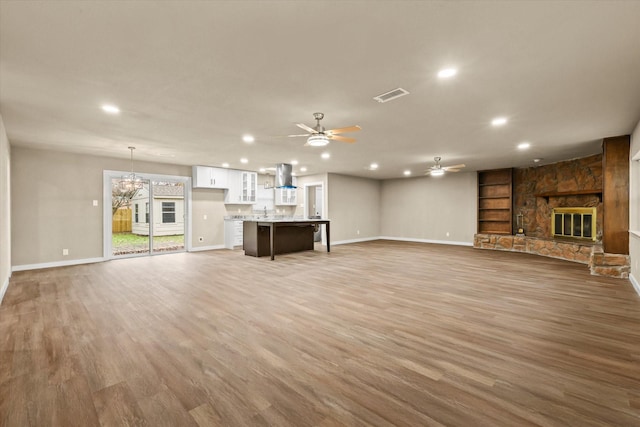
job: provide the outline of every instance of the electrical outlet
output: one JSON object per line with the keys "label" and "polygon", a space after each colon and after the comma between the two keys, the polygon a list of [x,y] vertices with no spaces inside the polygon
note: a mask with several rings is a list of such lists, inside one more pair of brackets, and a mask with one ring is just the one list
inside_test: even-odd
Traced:
{"label": "electrical outlet", "polygon": [[204,238],[203,237],[199,237],[198,240],[199,242],[203,242],[204,240]]}
{"label": "electrical outlet", "polygon": [[207,216],[205,213],[203,216],[203,220],[207,220]]}
{"label": "electrical outlet", "polygon": [[68,256],[69,254],[69,250],[65,248],[66,249],[62,249],[62,255],[64,256]]}
{"label": "electrical outlet", "polygon": [[98,200],[93,200],[93,202],[92,202],[94,207],[97,207],[98,205]]}
{"label": "electrical outlet", "polygon": [[357,233],[358,236],[360,234],[360,230],[357,230],[356,234]]}
{"label": "electrical outlet", "polygon": [[450,233],[448,232],[446,232],[446,237],[449,237],[450,235]]}

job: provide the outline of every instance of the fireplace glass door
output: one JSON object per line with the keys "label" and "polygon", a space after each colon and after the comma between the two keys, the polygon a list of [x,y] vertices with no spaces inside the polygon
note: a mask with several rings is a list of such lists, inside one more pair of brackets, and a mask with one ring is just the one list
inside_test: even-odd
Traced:
{"label": "fireplace glass door", "polygon": [[553,208],[551,223],[552,227],[552,233],[554,237],[563,237],[581,239],[595,240],[596,218],[596,208]]}

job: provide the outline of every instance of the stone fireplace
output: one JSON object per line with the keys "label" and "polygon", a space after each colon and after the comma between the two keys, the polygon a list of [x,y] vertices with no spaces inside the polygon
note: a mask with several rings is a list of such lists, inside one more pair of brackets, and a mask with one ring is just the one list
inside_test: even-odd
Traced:
{"label": "stone fireplace", "polygon": [[475,234],[474,247],[481,249],[521,252],[562,259],[584,264],[589,267],[591,274],[628,279],[630,268],[629,256],[623,252],[619,253],[605,253],[603,245],[604,215],[604,205],[603,154],[535,167],[513,169],[513,197],[512,222],[518,225],[518,235],[482,233]]}
{"label": "stone fireplace", "polygon": [[595,241],[601,240],[603,225],[603,216],[602,191],[603,184],[602,169],[602,155],[598,154],[589,157],[542,166],[518,169],[514,169],[514,214],[522,213],[523,217],[523,227],[526,236],[544,239],[554,239],[552,213],[554,209],[571,208],[595,208],[596,227],[592,229],[592,234],[596,237]]}

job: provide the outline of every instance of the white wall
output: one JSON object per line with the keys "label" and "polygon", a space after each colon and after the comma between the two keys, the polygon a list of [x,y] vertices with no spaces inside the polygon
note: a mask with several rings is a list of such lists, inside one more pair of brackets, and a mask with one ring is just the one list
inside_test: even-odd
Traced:
{"label": "white wall", "polygon": [[331,242],[340,243],[377,238],[380,234],[380,211],[381,181],[363,178],[334,174],[328,174],[328,181],[325,191],[328,202],[326,208],[331,224]]}
{"label": "white wall", "polygon": [[[11,150],[11,215],[13,219],[11,226],[11,265],[15,267],[103,258],[103,170],[119,170],[126,171],[130,169],[130,160],[75,154],[57,151],[41,150],[13,146]],[[192,236],[209,235],[214,240],[198,243],[202,245],[224,245],[223,231],[223,219],[225,212],[223,201],[223,190],[210,190],[210,192],[199,192],[193,199],[193,211],[210,213],[207,221],[193,221]],[[135,170],[142,173],[187,176],[191,175],[191,167],[166,164],[134,161]],[[210,209],[198,206],[210,202],[218,207]],[[62,256],[62,248],[69,249],[69,256]],[[218,229],[218,233],[209,233],[207,228]],[[99,207],[92,206],[93,200],[99,200]],[[192,239],[195,247],[197,239]]]}
{"label": "white wall", "polygon": [[631,136],[631,141],[630,182],[630,232],[629,244],[631,264],[631,273],[630,278],[637,292],[640,294],[640,121]]}
{"label": "white wall", "polygon": [[476,230],[477,206],[477,174],[474,172],[445,174],[441,177],[424,177],[387,180],[382,183],[381,206],[381,225],[380,234],[384,237],[420,241],[449,242],[453,244],[472,244]]}
{"label": "white wall", "polygon": [[10,147],[3,121],[0,115],[0,302],[1,302],[7,287],[11,273],[11,260],[12,256],[11,251],[11,206],[10,187],[11,183],[10,164]]}

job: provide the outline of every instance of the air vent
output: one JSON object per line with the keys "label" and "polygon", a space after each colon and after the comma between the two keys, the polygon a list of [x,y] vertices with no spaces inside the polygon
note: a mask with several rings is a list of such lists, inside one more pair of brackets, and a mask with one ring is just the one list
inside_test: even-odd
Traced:
{"label": "air vent", "polygon": [[375,100],[380,103],[384,103],[389,101],[403,96],[409,94],[409,92],[401,88],[398,88],[393,90],[379,95],[373,98]]}

